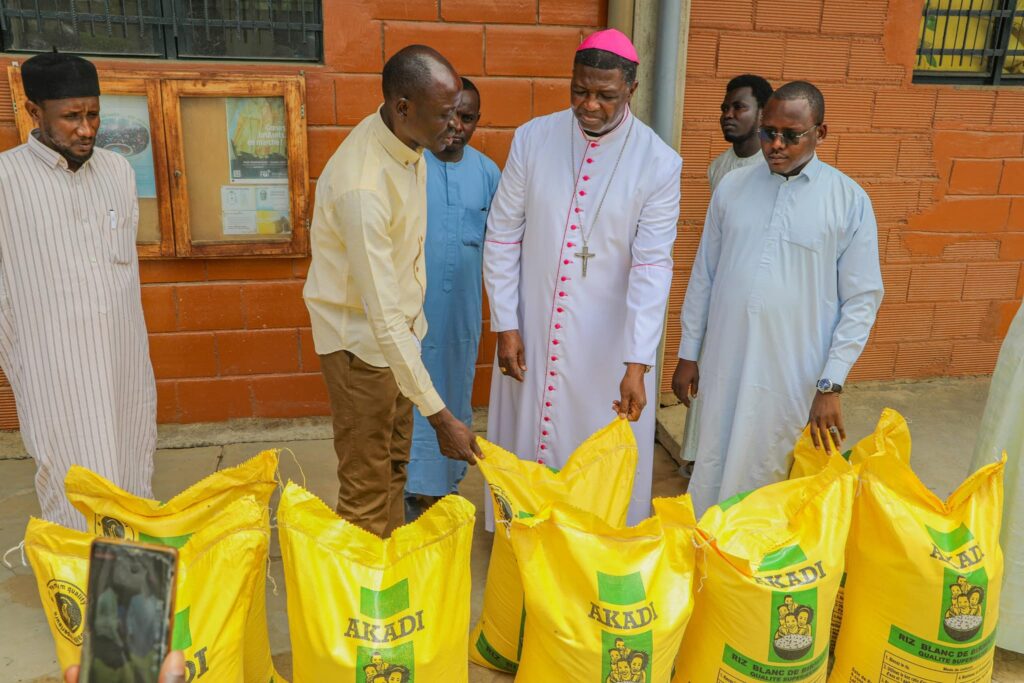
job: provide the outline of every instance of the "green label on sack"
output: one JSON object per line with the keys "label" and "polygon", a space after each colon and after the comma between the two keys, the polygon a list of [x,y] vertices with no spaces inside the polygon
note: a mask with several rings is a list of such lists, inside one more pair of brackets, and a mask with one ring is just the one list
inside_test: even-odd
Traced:
{"label": "green label on sack", "polygon": [[772,593],[770,624],[769,662],[777,663],[805,661],[813,657],[818,614],[818,588],[811,588],[806,590],[787,592],[776,591]]}
{"label": "green label on sack", "polygon": [[986,570],[982,568],[962,574],[945,567],[940,616],[941,624],[938,630],[938,637],[941,642],[959,644],[974,642],[981,638],[987,609],[988,579]]}
{"label": "green label on sack", "polygon": [[504,656],[493,647],[487,640],[484,633],[482,629],[475,646],[478,652],[485,660],[498,670],[512,674],[515,674],[518,668],[518,664]]}
{"label": "green label on sack", "polygon": [[740,653],[726,644],[723,655],[723,663],[744,676],[753,680],[768,683],[795,683],[804,681],[815,674],[823,671],[827,664],[827,649],[812,661],[798,666],[787,666],[775,665],[761,662]]}
{"label": "green label on sack", "polygon": [[944,532],[924,525],[933,543],[929,559],[943,564],[943,583],[938,618],[937,637],[940,642],[955,644],[975,642],[981,638],[987,608],[988,582],[987,571],[982,564],[986,554],[967,526],[961,523],[956,529]]}
{"label": "green label on sack", "polygon": [[193,534],[187,534],[176,536],[162,537],[152,536],[140,531],[139,536],[139,541],[145,543],[149,543],[173,547],[180,550],[190,539]]}
{"label": "green label on sack", "polygon": [[365,616],[377,619],[386,619],[400,612],[408,609],[410,604],[408,581],[403,580],[386,589],[377,591],[362,587],[360,595],[360,612]]}
{"label": "green label on sack", "polygon": [[598,601],[591,604],[589,617],[602,625],[606,630],[602,631],[602,681],[630,681],[651,680],[651,654],[653,650],[653,634],[651,626],[658,616],[655,604],[648,601],[641,574],[613,575],[597,571],[598,587]]}
{"label": "green label on sack", "polygon": [[941,532],[926,525],[925,527],[933,542],[930,558],[946,565],[956,571],[963,573],[980,564],[986,556],[983,550],[967,527],[962,524],[956,529],[949,532]]}
{"label": "green label on sack", "polygon": [[926,529],[936,546],[942,550],[948,553],[954,552],[975,538],[965,524],[961,524],[957,529],[949,532],[941,532],[926,525]]}
{"label": "green label on sack", "polygon": [[403,580],[391,586],[380,590],[362,587],[360,594],[360,614],[358,618],[351,618],[343,636],[367,643],[358,645],[355,683],[412,683],[414,679],[414,644],[411,636],[425,629],[423,610],[412,612],[408,580]]}
{"label": "green label on sack", "polygon": [[735,495],[725,500],[718,504],[719,509],[723,512],[742,501],[754,491],[747,491]]}
{"label": "green label on sack", "polygon": [[979,643],[969,647],[957,648],[933,642],[920,638],[893,625],[890,631],[889,644],[919,659],[947,666],[958,666],[970,664],[986,656],[995,644],[995,631]]}
{"label": "green label on sack", "polygon": [[186,608],[175,614],[173,625],[172,648],[175,650],[184,650],[192,646],[192,639],[189,620],[190,612],[190,607]]}

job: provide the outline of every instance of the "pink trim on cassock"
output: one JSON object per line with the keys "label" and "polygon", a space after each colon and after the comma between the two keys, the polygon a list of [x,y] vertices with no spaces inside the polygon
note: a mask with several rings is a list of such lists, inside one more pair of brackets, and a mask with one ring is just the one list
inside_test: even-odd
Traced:
{"label": "pink trim on cassock", "polygon": [[494,240],[487,239],[485,242],[491,243],[511,246],[519,244],[522,244],[522,240],[514,242],[505,242]]}
{"label": "pink trim on cassock", "polygon": [[[564,224],[558,263],[555,275],[556,279],[561,276],[562,270],[561,262],[564,258],[571,219],[573,215],[572,210],[575,203],[575,193],[580,181],[587,158],[587,154],[585,150],[579,167],[575,174],[570,200]],[[549,322],[547,328],[547,338],[546,349],[551,349],[555,314],[559,304],[559,289],[556,285],[553,289],[551,306],[549,310]],[[544,415],[546,406],[541,406],[540,413],[542,418],[540,431],[535,452],[535,458],[538,462],[542,462],[541,452],[544,440],[548,434],[543,427],[545,422],[551,423],[550,417]],[[545,362],[545,369],[550,377],[556,377],[556,373],[553,369],[550,360]],[[543,391],[541,395],[541,404],[547,402],[549,391]]]}

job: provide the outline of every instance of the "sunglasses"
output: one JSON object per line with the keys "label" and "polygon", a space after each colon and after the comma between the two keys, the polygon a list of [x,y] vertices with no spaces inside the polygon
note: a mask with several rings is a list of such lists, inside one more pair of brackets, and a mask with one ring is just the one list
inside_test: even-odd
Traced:
{"label": "sunglasses", "polygon": [[780,138],[786,146],[797,144],[802,138],[811,132],[819,126],[816,124],[810,128],[799,133],[789,130],[781,130],[767,129],[763,127],[759,128],[759,137],[763,143],[771,143]]}

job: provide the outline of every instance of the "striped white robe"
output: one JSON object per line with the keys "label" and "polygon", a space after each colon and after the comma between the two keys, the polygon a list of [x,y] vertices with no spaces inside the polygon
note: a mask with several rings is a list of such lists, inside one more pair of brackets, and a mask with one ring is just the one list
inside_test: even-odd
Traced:
{"label": "striped white robe", "polygon": [[23,442],[37,466],[36,486],[44,519],[84,530],[86,522],[65,498],[63,480],[72,463],[86,466],[134,494],[150,497],[153,456],[156,442],[156,391],[141,303],[140,281],[135,243],[138,219],[134,172],[123,157],[100,148],[77,172],[70,172],[63,157],[31,136],[29,142],[0,155],[0,363],[14,391]]}

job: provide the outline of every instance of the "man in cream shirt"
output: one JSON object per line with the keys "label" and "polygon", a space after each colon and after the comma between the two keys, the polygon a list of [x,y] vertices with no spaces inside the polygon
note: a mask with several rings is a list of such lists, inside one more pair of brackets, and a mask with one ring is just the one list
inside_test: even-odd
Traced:
{"label": "man in cream shirt", "polygon": [[331,401],[339,480],[338,515],[384,538],[404,522],[404,492],[415,405],[434,427],[443,455],[473,463],[480,452],[471,431],[448,410],[435,389],[420,357],[419,341],[427,334],[423,306],[425,288],[424,243],[426,224],[426,166],[422,150],[442,151],[451,138],[461,81],[446,59],[429,47],[412,45],[397,52],[383,69],[384,105],[355,127],[329,161],[318,183],[311,235],[313,260],[303,294],[311,317],[314,341]]}

